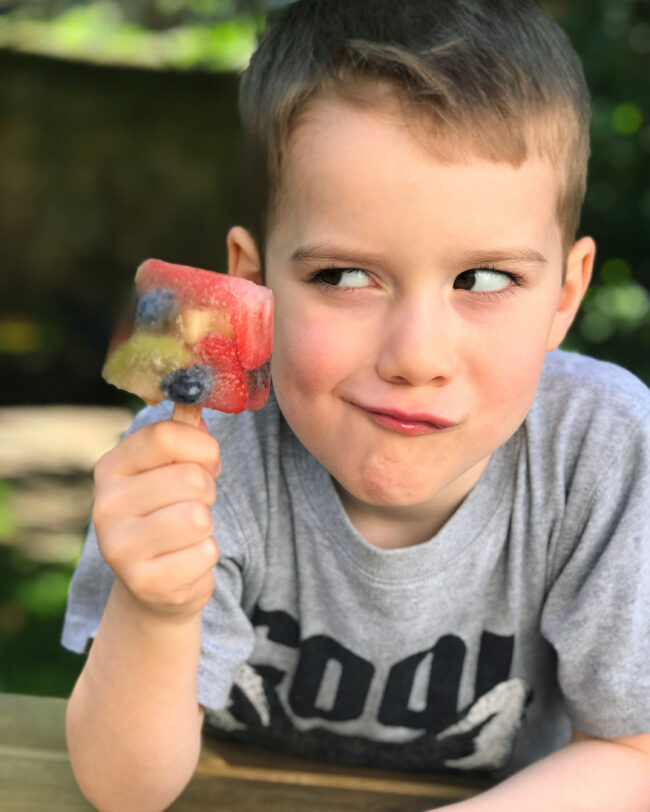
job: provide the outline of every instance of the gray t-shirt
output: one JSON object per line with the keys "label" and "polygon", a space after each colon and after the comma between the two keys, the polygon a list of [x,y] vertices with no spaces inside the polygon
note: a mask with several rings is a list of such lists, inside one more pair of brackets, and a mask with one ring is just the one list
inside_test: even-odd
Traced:
{"label": "gray t-shirt", "polygon": [[[221,554],[213,597],[203,611],[203,634],[198,686],[208,725],[225,734],[316,758],[355,764],[435,771],[451,769],[507,775],[567,742],[571,725],[601,738],[627,736],[650,730],[650,473],[650,392],[637,378],[617,366],[557,350],[547,356],[536,397],[526,420],[510,440],[494,452],[481,479],[442,529],[429,541],[406,549],[384,550],[369,545],[350,524],[329,475],[292,434],[272,397],[264,410],[233,415],[203,411],[209,427],[222,446],[222,469],[213,513]],[[113,576],[100,554],[91,528],[70,591],[62,644],[81,652],[96,633]],[[171,416],[170,403],[143,410],[133,428]]]}

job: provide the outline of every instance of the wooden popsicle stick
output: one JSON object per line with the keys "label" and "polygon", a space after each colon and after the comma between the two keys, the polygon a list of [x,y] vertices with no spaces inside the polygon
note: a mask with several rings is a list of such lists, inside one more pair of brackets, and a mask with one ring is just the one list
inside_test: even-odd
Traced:
{"label": "wooden popsicle stick", "polygon": [[178,422],[182,422],[195,427],[199,427],[201,420],[201,406],[197,405],[187,404],[175,403],[172,419]]}

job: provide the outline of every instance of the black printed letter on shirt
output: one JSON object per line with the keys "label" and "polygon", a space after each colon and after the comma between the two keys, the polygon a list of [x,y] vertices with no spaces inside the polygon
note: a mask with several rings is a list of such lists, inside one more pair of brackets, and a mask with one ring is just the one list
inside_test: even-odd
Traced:
{"label": "black printed letter on shirt", "polygon": [[[344,647],[330,637],[323,635],[316,635],[301,642],[299,659],[288,698],[293,712],[304,718],[318,717],[334,721],[343,721],[355,719],[361,716],[375,669],[373,665]],[[336,681],[332,691],[333,699],[325,707],[318,701],[320,692],[332,681]],[[324,680],[328,669],[330,680]]]}
{"label": "black printed letter on shirt", "polygon": [[[378,720],[383,724],[437,732],[451,724],[456,719],[458,694],[466,647],[461,639],[453,635],[445,635],[439,639],[431,649],[419,652],[395,664],[390,671],[378,716]],[[409,707],[413,687],[418,667],[427,657],[431,657],[431,661],[425,707],[421,710],[414,710]]]}

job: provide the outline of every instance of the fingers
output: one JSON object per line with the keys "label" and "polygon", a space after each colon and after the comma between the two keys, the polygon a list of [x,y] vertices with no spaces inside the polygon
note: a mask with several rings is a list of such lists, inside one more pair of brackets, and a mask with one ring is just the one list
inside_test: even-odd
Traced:
{"label": "fingers", "polygon": [[205,504],[195,501],[186,501],[159,509],[144,517],[139,517],[111,525],[103,530],[102,535],[102,552],[107,562],[115,571],[122,571],[132,562],[139,562],[194,545],[210,536],[213,530],[213,520],[210,510]]}
{"label": "fingers", "polygon": [[214,538],[208,538],[190,547],[165,554],[148,561],[148,575],[153,583],[158,584],[165,581],[165,589],[176,595],[177,599],[182,599],[180,594],[185,590],[191,589],[195,582],[201,578],[217,564],[219,556],[218,546]]}
{"label": "fingers", "polygon": [[214,479],[203,467],[196,463],[177,463],[150,470],[128,477],[109,477],[103,483],[102,487],[97,486],[93,514],[93,519],[97,527],[126,518],[145,516],[162,507],[185,501],[198,501],[209,507],[214,503],[216,496],[216,484]]}
{"label": "fingers", "polygon": [[216,497],[215,477],[220,473],[219,447],[203,422],[197,427],[174,421],[163,421],[137,430],[125,438],[117,447],[100,459],[95,468],[95,498],[92,515],[100,551],[107,563],[135,598],[160,614],[190,615],[200,610],[210,597],[212,586],[212,568],[218,560],[218,546],[212,537],[213,521],[210,509]]}
{"label": "fingers", "polygon": [[186,613],[200,610],[210,598],[214,581],[212,569],[216,564],[219,556],[218,547],[214,539],[209,538],[189,547],[162,555],[148,561],[143,565],[133,567],[125,572],[122,579],[129,590],[142,602],[156,609],[158,613],[176,613],[181,610]]}
{"label": "fingers", "polygon": [[152,424],[139,429],[123,439],[119,445],[100,459],[95,468],[95,483],[101,484],[110,479],[129,476],[178,462],[192,462],[200,465],[214,477],[218,476],[220,469],[220,457],[218,442],[201,427],[194,427],[180,422],[167,420]]}

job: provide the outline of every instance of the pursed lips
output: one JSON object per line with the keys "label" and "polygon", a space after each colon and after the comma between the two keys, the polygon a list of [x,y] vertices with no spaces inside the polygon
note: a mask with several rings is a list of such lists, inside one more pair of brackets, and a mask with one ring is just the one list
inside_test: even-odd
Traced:
{"label": "pursed lips", "polygon": [[438,416],[420,412],[405,412],[381,406],[369,405],[350,400],[348,402],[365,412],[383,425],[409,433],[421,433],[441,430],[455,426],[456,422]]}

